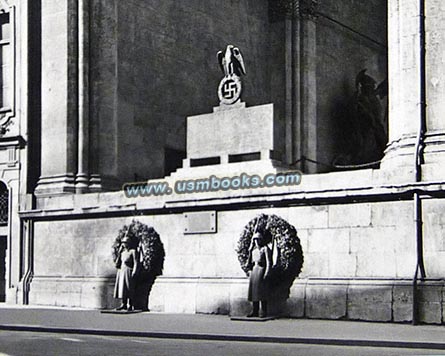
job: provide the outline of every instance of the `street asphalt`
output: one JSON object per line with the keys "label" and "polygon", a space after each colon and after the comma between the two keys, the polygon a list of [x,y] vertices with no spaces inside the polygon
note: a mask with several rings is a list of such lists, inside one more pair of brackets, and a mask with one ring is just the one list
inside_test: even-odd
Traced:
{"label": "street asphalt", "polygon": [[445,350],[445,325],[416,325],[406,324],[304,319],[291,319],[283,318],[265,321],[231,320],[229,316],[200,314],[173,314],[146,312],[127,314],[102,313],[97,310],[27,306],[15,306],[0,304],[0,330],[19,331],[31,331],[72,334],[145,337],[162,339],[193,340],[238,341],[291,344],[361,346]]}

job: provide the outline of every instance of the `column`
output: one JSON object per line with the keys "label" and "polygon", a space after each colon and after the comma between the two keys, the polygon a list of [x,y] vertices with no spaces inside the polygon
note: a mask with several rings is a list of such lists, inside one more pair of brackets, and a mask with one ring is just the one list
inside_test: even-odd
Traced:
{"label": "column", "polygon": [[283,21],[285,47],[284,54],[285,79],[284,83],[285,91],[284,111],[285,119],[285,130],[284,134],[285,146],[285,160],[289,165],[297,162],[296,167],[310,173],[316,172],[318,166],[305,164],[303,156],[317,160],[317,118],[316,113],[317,109],[316,92],[316,25],[315,21],[318,0],[270,0],[271,21]]}
{"label": "column", "polygon": [[380,168],[395,179],[406,181],[414,180],[415,150],[416,137],[418,133],[421,120],[421,48],[419,0],[389,0],[388,17],[388,66],[389,88],[389,144]]}
{"label": "column", "polygon": [[[316,74],[317,60],[316,21],[316,13],[318,2],[315,0],[299,0],[298,17],[296,25],[300,27],[299,32],[300,55],[299,66],[300,87],[299,88],[300,96],[299,100],[300,110],[300,115],[295,117],[294,124],[294,133],[300,135],[294,137],[294,152],[300,151],[301,157],[305,157],[315,161],[318,161],[318,144],[317,121],[317,85]],[[304,164],[301,168],[305,173],[317,173],[321,167],[313,163],[302,160]]]}
{"label": "column", "polygon": [[41,4],[42,22],[42,75],[41,92],[42,110],[41,139],[41,175],[35,193],[36,195],[61,194],[69,192],[74,192],[77,169],[78,143],[78,39],[78,9],[77,0],[42,0]]}
{"label": "column", "polygon": [[79,84],[78,88],[79,102],[78,151],[78,170],[76,178],[76,192],[80,193],[87,192],[89,187],[89,138],[89,33],[90,29],[89,12],[89,0],[78,0],[78,14],[79,41],[78,76]]}
{"label": "column", "polygon": [[426,81],[426,101],[427,107],[426,128],[424,156],[425,163],[422,171],[424,180],[443,180],[445,173],[445,64],[445,3],[440,0],[429,0],[425,2],[425,19],[426,41],[425,61]]}

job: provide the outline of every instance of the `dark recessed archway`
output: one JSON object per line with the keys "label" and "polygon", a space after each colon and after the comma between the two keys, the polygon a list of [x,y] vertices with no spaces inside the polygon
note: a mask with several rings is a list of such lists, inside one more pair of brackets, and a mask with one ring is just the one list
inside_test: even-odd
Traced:
{"label": "dark recessed archway", "polygon": [[7,228],[9,217],[9,191],[7,185],[3,182],[0,181],[0,302],[5,302],[6,284],[6,256],[7,250]]}

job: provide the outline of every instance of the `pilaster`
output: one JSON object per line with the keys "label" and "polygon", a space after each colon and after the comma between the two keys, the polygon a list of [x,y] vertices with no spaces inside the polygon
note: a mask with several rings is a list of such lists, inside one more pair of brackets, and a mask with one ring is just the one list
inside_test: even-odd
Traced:
{"label": "pilaster", "polygon": [[89,0],[61,0],[56,2],[49,0],[42,0],[41,6],[42,20],[42,90],[41,175],[35,192],[36,196],[77,192],[82,193],[89,190],[89,87],[89,33],[90,29],[89,16]]}
{"label": "pilaster", "polygon": [[76,192],[81,193],[89,191],[89,54],[89,47],[90,15],[89,0],[78,0],[78,23],[79,33],[78,37],[79,41],[78,76],[79,85],[78,86],[79,106],[78,145],[78,169],[76,179]]}
{"label": "pilaster", "polygon": [[[317,107],[316,94],[316,23],[318,0],[279,0],[269,2],[269,7],[271,21],[285,21],[285,27],[285,98],[285,151],[286,163],[291,164],[301,161],[303,157],[309,157],[313,160],[317,160],[317,118],[316,111]],[[306,172],[315,173],[317,167],[304,167],[297,163],[298,168]]]}
{"label": "pilaster", "polygon": [[76,0],[42,0],[41,6],[42,20],[42,120],[41,161],[41,176],[35,191],[36,195],[47,194],[60,194],[74,191],[74,179],[77,169],[78,133],[78,69],[77,65],[78,51],[77,45],[78,25],[77,21],[78,9]]}
{"label": "pilaster", "polygon": [[[445,121],[443,117],[445,109],[444,99],[445,95],[445,61],[442,54],[445,50],[444,35],[445,5],[439,0],[425,1],[425,16],[422,20],[418,0],[391,0],[389,8],[389,26],[388,30],[389,44],[389,145],[382,163],[382,169],[389,172],[401,179],[414,179],[415,147],[422,118],[422,111],[423,104],[421,94],[423,84],[425,89],[426,119],[422,143],[423,145],[422,180],[442,180],[445,172]],[[420,21],[425,21],[424,26],[425,30],[423,42]]]}
{"label": "pilaster", "polygon": [[415,153],[416,137],[418,133],[421,120],[421,49],[420,22],[418,0],[390,0],[388,10],[389,14],[388,23],[388,66],[389,88],[389,143],[380,168],[396,180],[414,180]]}
{"label": "pilaster", "polygon": [[445,4],[439,0],[430,0],[425,2],[425,26],[426,38],[425,61],[426,83],[426,128],[424,158],[423,178],[426,180],[438,180],[443,179],[445,172],[445,60],[443,54],[445,50]]}

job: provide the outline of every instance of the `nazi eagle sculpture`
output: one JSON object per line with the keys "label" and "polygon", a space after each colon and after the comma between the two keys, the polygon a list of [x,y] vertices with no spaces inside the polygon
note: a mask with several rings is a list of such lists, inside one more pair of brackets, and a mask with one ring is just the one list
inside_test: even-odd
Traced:
{"label": "nazi eagle sculpture", "polygon": [[218,51],[217,56],[221,69],[226,77],[230,76],[235,75],[239,77],[246,74],[245,66],[241,52],[238,48],[232,45],[227,45],[225,52],[221,51]]}

